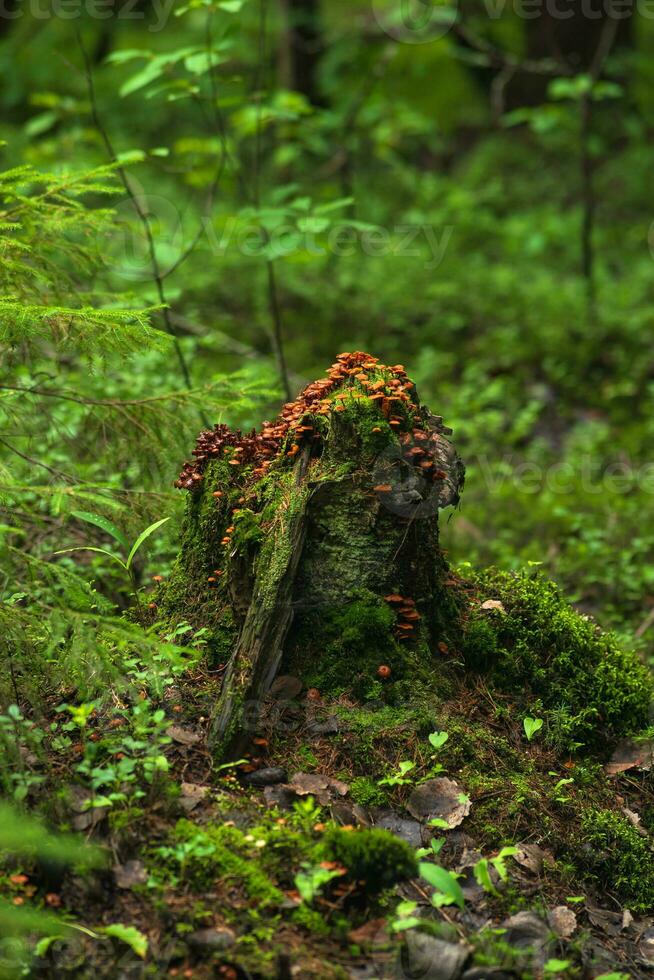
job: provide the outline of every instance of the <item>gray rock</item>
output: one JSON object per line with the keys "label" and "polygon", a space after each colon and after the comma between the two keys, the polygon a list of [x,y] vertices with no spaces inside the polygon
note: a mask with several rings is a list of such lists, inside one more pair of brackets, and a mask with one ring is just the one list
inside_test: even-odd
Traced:
{"label": "gray rock", "polygon": [[392,833],[408,843],[411,846],[417,848],[422,845],[422,828],[420,823],[416,820],[405,818],[394,811],[378,811],[375,815],[375,826],[380,829],[384,829]]}
{"label": "gray rock", "polygon": [[316,719],[308,723],[306,728],[307,734],[317,736],[324,736],[338,734],[339,730],[338,720],[333,715],[323,720]]}
{"label": "gray rock", "polygon": [[404,971],[401,975],[409,980],[460,980],[464,966],[469,956],[469,951],[465,946],[445,941],[419,932],[408,932],[406,938],[405,945],[403,949],[401,966]]}
{"label": "gray rock", "polygon": [[522,911],[512,916],[500,925],[506,930],[502,938],[504,942],[518,950],[531,950],[536,960],[541,962],[546,956],[546,951],[551,939],[550,929],[545,921],[535,913],[530,911]]}
{"label": "gray rock", "polygon": [[243,777],[243,781],[248,785],[258,787],[274,785],[287,782],[287,772],[281,767],[266,767],[247,774]]}
{"label": "gray rock", "polygon": [[186,939],[187,944],[192,948],[196,950],[203,950],[211,952],[224,950],[234,944],[235,938],[233,934],[225,929],[204,928],[189,934]]}
{"label": "gray rock", "polygon": [[264,798],[268,807],[277,807],[281,809],[291,809],[298,798],[295,792],[290,786],[283,784],[266,786],[263,791]]}

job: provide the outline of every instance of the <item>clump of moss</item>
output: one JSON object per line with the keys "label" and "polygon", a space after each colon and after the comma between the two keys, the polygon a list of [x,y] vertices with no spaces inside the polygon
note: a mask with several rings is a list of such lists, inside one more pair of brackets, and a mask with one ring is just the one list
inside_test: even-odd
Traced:
{"label": "clump of moss", "polygon": [[622,815],[605,809],[590,809],[582,816],[581,829],[575,850],[576,863],[589,872],[605,887],[614,892],[632,911],[644,913],[654,910],[654,858],[650,841],[640,835],[634,826]]}
{"label": "clump of moss", "polygon": [[366,807],[384,806],[387,801],[387,794],[373,779],[367,776],[361,776],[354,779],[350,786],[350,797],[354,802]]}
{"label": "clump of moss", "polygon": [[252,852],[244,835],[238,828],[219,824],[201,827],[183,818],[175,826],[173,845],[159,848],[157,854],[178,875],[198,889],[206,888],[218,879],[229,878],[238,881],[247,897],[261,906],[279,906],[285,897],[262,869],[259,862],[252,859]]}
{"label": "clump of moss", "polygon": [[550,738],[557,747],[569,751],[579,747],[606,742],[607,737],[634,734],[646,727],[654,693],[654,682],[650,673],[632,652],[621,649],[614,637],[601,631],[592,621],[574,611],[563,598],[557,586],[539,576],[509,574],[491,570],[476,578],[475,585],[480,600],[499,600],[503,608],[483,609],[483,601],[474,609],[464,629],[462,645],[466,663],[469,667],[488,672],[501,690],[526,693],[526,708],[539,698],[548,716]]}
{"label": "clump of moss", "polygon": [[332,828],[325,835],[319,849],[321,854],[326,858],[344,866],[347,870],[349,879],[353,881],[364,881],[367,895],[374,895],[400,882],[417,876],[418,871],[416,858],[413,849],[404,841],[387,831],[374,829],[345,830],[340,828]]}

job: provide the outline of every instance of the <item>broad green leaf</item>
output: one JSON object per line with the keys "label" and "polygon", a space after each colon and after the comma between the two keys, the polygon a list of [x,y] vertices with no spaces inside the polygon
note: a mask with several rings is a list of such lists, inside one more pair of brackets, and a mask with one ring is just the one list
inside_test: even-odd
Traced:
{"label": "broad green leaf", "polygon": [[188,56],[184,61],[184,66],[191,74],[198,75],[204,74],[212,68],[220,64],[224,61],[224,57],[215,52],[201,51]]}
{"label": "broad green leaf", "polygon": [[316,216],[307,216],[299,219],[297,223],[300,231],[310,233],[318,234],[327,229],[330,225],[330,219]]}
{"label": "broad green leaf", "polygon": [[125,63],[136,58],[149,58],[151,54],[150,51],[143,49],[125,49],[112,52],[106,57],[106,63],[121,64]]}
{"label": "broad green leaf", "polygon": [[72,516],[95,526],[103,530],[110,535],[124,547],[126,552],[129,548],[129,544],[126,538],[120,530],[110,521],[102,515],[81,511],[72,511]]}
{"label": "broad green leaf", "polygon": [[345,197],[328,203],[323,205],[316,206],[314,210],[316,214],[324,214],[350,206],[354,201],[354,197]]}
{"label": "broad green leaf", "polygon": [[128,556],[125,566],[129,571],[132,561],[137,552],[146,539],[156,530],[170,519],[168,516],[152,524],[141,533],[135,542]]}
{"label": "broad green leaf", "polygon": [[134,952],[138,956],[143,959],[147,956],[149,942],[147,937],[133,926],[127,926],[117,923],[104,928],[100,931],[110,937],[115,938],[129,946]]}
{"label": "broad green leaf", "polygon": [[223,10],[230,13],[239,13],[244,4],[245,0],[222,0],[218,3],[218,7]]}
{"label": "broad green leaf", "polygon": [[434,888],[437,894],[432,897],[432,902],[437,908],[441,905],[455,904],[463,910],[465,903],[464,894],[457,880],[457,875],[438,865],[425,862],[419,862],[419,875]]}

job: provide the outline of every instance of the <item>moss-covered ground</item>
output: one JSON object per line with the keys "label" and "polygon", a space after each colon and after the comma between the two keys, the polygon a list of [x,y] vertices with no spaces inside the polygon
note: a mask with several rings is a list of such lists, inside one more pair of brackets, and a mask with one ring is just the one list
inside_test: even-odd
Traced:
{"label": "moss-covered ground", "polygon": [[[106,804],[87,825],[87,834],[110,849],[109,866],[87,879],[24,863],[8,867],[0,882],[0,893],[16,902],[36,903],[94,925],[94,936],[78,932],[45,945],[31,968],[34,977],[116,976],[117,964],[131,976],[348,978],[365,969],[373,976],[412,976],[406,960],[419,935],[465,947],[468,969],[502,968],[513,977],[648,976],[638,940],[654,912],[654,865],[651,842],[654,789],[651,772],[635,766],[610,777],[604,767],[624,735],[647,735],[653,683],[636,659],[567,606],[553,586],[532,573],[510,577],[492,572],[473,578],[450,577],[451,600],[461,612],[461,632],[433,653],[403,647],[397,662],[387,644],[388,607],[357,598],[339,614],[325,640],[325,661],[297,663],[302,688],[274,705],[245,758],[217,769],[205,744],[218,681],[211,650],[199,651],[158,698],[151,692],[93,711],[85,723],[54,712],[41,751],[50,757],[51,818],[75,825],[74,785],[94,785]],[[454,782],[467,812],[456,826],[413,819],[411,793],[435,778]],[[511,921],[526,912],[539,916],[548,942],[527,950],[512,938]],[[123,941],[96,931],[116,921],[134,928],[148,940],[143,960]],[[424,863],[444,870],[463,889],[460,902],[431,885]],[[246,783],[262,767],[283,767],[285,784],[264,789]],[[564,938],[557,934],[551,910],[567,909],[575,928]],[[393,667],[383,679],[376,670],[382,658]]]}

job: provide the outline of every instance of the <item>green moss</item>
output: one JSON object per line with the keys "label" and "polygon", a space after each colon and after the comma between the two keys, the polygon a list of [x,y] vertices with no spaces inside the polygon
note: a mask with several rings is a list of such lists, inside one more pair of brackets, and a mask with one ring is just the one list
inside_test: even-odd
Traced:
{"label": "green moss", "polygon": [[[378,597],[360,590],[358,598],[342,607],[329,607],[304,614],[301,629],[296,632],[293,644],[296,654],[283,669],[301,675],[308,686],[315,687],[323,693],[334,697],[347,692],[362,700],[376,699],[383,695],[384,690],[377,673],[379,665],[390,665],[393,678],[402,677],[406,659],[403,651],[393,637],[394,616],[392,610]],[[316,637],[320,638],[320,651],[316,652]]]}
{"label": "green moss", "polygon": [[172,846],[160,848],[157,853],[178,871],[180,877],[199,889],[207,888],[218,879],[233,879],[239,883],[247,897],[261,906],[277,906],[283,902],[284,896],[261,868],[253,853],[251,843],[245,840],[245,836],[238,828],[219,824],[201,827],[184,818],[178,822],[174,831],[174,840]]}
{"label": "green moss", "polygon": [[350,797],[352,801],[361,805],[370,807],[383,806],[387,803],[387,794],[374,780],[367,776],[361,776],[354,779],[350,786]]}
{"label": "green moss", "polygon": [[650,841],[640,836],[635,827],[622,815],[605,809],[590,809],[583,816],[579,835],[573,853],[573,858],[579,866],[588,872],[604,887],[615,893],[633,912],[650,913],[654,910],[654,858]]}
{"label": "green moss", "polygon": [[417,862],[413,849],[404,841],[387,831],[363,829],[348,831],[338,828],[332,828],[326,833],[318,851],[329,860],[336,861],[347,869],[349,878],[353,881],[364,881],[367,894],[374,895],[397,883],[417,876]]}
{"label": "green moss", "polygon": [[559,748],[570,751],[582,744],[605,743],[608,737],[638,733],[646,726],[654,692],[653,677],[633,653],[621,649],[612,635],[603,633],[592,621],[574,611],[563,598],[555,584],[537,576],[507,574],[491,570],[475,579],[478,598],[499,600],[505,610],[475,608],[464,630],[463,653],[467,667],[487,672],[499,689],[517,693],[527,711],[539,698],[548,717],[549,739]]}
{"label": "green moss", "polygon": [[294,923],[309,932],[319,936],[328,936],[331,932],[330,926],[325,919],[322,913],[314,909],[303,903],[292,914],[291,918]]}

